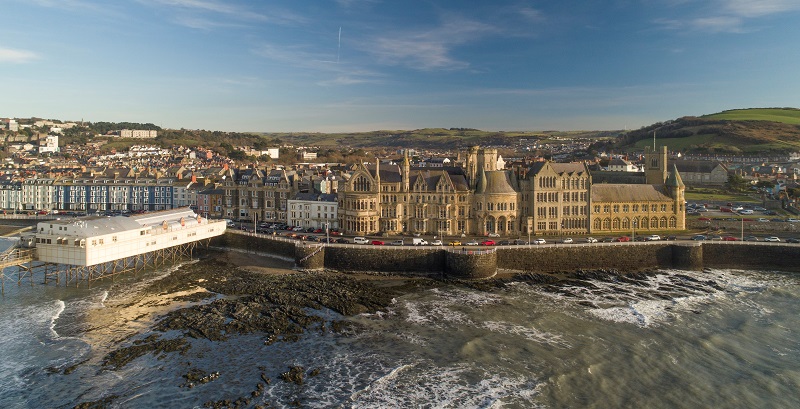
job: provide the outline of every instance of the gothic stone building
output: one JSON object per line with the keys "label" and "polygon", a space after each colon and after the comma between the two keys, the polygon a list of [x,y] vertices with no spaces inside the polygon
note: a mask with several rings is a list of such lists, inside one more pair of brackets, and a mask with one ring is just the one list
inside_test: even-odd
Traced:
{"label": "gothic stone building", "polygon": [[358,235],[415,233],[452,236],[498,234],[509,237],[521,237],[529,235],[610,234],[624,234],[634,228],[645,231],[681,230],[685,228],[684,213],[683,184],[677,171],[667,173],[666,150],[647,153],[647,184],[592,184],[591,174],[585,164],[539,162],[526,169],[510,170],[498,169],[499,156],[496,150],[472,147],[457,161],[460,166],[431,169],[411,169],[407,155],[401,165],[357,165],[339,191],[339,226],[346,233]]}

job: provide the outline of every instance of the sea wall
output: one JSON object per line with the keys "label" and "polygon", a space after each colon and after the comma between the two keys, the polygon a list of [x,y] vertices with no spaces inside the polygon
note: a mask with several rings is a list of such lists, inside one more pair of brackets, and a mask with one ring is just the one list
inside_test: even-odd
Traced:
{"label": "sea wall", "polygon": [[341,271],[362,272],[411,273],[431,275],[443,274],[452,278],[474,279],[494,276],[498,270],[551,273],[589,269],[613,269],[625,272],[661,268],[700,270],[704,268],[735,268],[800,272],[800,263],[795,262],[800,254],[800,246],[791,244],[726,242],[675,242],[524,246],[498,247],[484,251],[427,247],[410,247],[339,245],[326,246],[264,236],[247,235],[235,232],[213,239],[212,245],[221,247],[225,246],[295,258],[298,267],[308,269],[332,269]]}

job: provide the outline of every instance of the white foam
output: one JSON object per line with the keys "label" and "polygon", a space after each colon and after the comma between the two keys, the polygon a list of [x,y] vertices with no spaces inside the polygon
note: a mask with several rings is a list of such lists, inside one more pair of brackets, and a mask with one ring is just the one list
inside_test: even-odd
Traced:
{"label": "white foam", "polygon": [[572,347],[570,343],[564,340],[563,336],[541,331],[536,329],[503,322],[498,322],[488,321],[482,323],[482,327],[491,331],[506,334],[521,336],[527,340],[564,349],[568,349]]}
{"label": "white foam", "polygon": [[61,313],[65,310],[66,304],[61,300],[56,300],[56,309],[53,315],[50,320],[50,324],[49,328],[53,337],[55,338],[59,338],[58,334],[55,330],[56,321],[60,317]]}
{"label": "white foam", "polygon": [[533,399],[538,393],[538,384],[534,379],[525,377],[509,377],[485,369],[463,364],[445,367],[439,367],[427,361],[421,361],[411,365],[406,365],[377,380],[353,396],[351,400],[356,407],[392,407],[487,408],[501,407],[507,405],[525,407],[534,407]]}

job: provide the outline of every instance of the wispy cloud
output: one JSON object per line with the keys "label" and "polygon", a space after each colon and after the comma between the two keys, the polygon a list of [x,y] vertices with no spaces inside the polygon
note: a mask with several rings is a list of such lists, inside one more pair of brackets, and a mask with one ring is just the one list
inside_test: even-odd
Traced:
{"label": "wispy cloud", "polygon": [[384,75],[377,72],[355,66],[351,63],[337,63],[335,59],[331,59],[332,55],[322,54],[312,51],[311,47],[298,45],[292,46],[279,46],[272,44],[263,44],[251,52],[266,59],[283,64],[296,69],[305,69],[319,76],[325,77],[333,75],[333,79],[326,79],[315,82],[317,85],[330,86],[355,85],[365,83],[378,83]]}
{"label": "wispy cloud", "polygon": [[[216,0],[137,0],[142,3],[153,5],[170,7],[179,11],[190,13],[196,13],[212,15],[217,20],[220,16],[241,21],[262,22],[269,22],[281,24],[287,24],[302,23],[307,21],[305,17],[284,9],[274,8],[267,12],[255,10]],[[175,22],[194,28],[212,28],[214,24],[199,24],[200,20],[194,15],[189,17],[181,16]],[[206,23],[214,21],[210,19],[205,19]],[[224,24],[216,23],[220,26],[227,26]]]}
{"label": "wispy cloud", "polygon": [[10,63],[19,64],[31,62],[40,58],[39,55],[33,52],[25,50],[20,50],[0,47],[0,63]]}
{"label": "wispy cloud", "polygon": [[420,30],[413,32],[398,32],[391,36],[378,37],[369,45],[366,51],[376,56],[381,63],[391,65],[402,65],[421,70],[455,70],[469,68],[469,63],[458,59],[452,55],[452,48],[479,38],[487,33],[497,31],[492,25],[457,17],[451,17],[438,27],[427,30]]}
{"label": "wispy cloud", "polygon": [[723,9],[735,15],[748,18],[759,17],[774,14],[795,11],[800,11],[800,3],[796,0],[719,0]]}
{"label": "wispy cloud", "polygon": [[[689,30],[714,33],[743,33],[755,31],[748,27],[747,21],[776,14],[800,11],[800,3],[796,0],[716,0],[702,12],[696,13],[694,17],[683,17],[675,19],[659,19],[654,22],[665,29],[676,30]],[[672,5],[683,6],[692,2],[684,0],[672,0]]]}

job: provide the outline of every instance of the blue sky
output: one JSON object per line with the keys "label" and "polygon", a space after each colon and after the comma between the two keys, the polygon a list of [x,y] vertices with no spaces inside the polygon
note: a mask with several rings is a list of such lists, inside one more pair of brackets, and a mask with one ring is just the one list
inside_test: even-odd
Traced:
{"label": "blue sky", "polygon": [[629,129],[686,115],[700,115],[733,108],[800,106],[800,0],[555,0],[551,1],[365,0],[0,0],[0,116],[99,121],[152,122],[163,127],[236,131],[315,131],[324,132],[435,127],[469,127],[490,130],[528,130]]}

